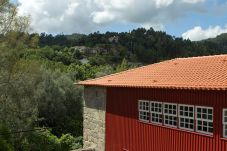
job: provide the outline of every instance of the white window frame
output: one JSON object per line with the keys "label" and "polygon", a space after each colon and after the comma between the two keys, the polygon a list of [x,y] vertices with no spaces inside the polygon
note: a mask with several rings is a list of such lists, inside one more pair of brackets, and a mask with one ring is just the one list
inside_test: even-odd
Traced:
{"label": "white window frame", "polygon": [[[178,127],[181,129],[192,131],[196,130],[195,129],[195,117],[194,119],[195,115],[195,106],[193,105],[182,104],[178,104]],[[193,117],[191,117],[188,115],[189,116],[181,115],[180,113],[181,109],[180,111],[180,107],[187,107],[191,108],[192,107],[193,108],[193,112],[191,113],[193,113]],[[184,127],[181,126],[181,121],[182,117],[184,119],[193,120],[193,129]],[[190,111],[187,112],[190,113]],[[184,110],[183,112],[185,112]],[[188,124],[190,124],[189,122]]]}
{"label": "white window frame", "polygon": [[[178,113],[177,109],[178,111],[178,104],[174,103],[163,103],[163,124],[166,126],[177,128],[178,124],[178,119],[177,121],[178,116],[177,113]],[[176,105],[176,114],[175,115],[173,114],[165,113],[165,105]],[[174,118],[176,118],[176,125],[166,124],[165,122],[166,118],[165,120],[166,117],[164,116],[169,116],[170,118],[170,116]]]}
{"label": "white window frame", "polygon": [[[213,132],[207,132],[200,130],[198,130],[198,121],[207,122],[207,123],[211,122],[213,126],[212,128],[214,132],[214,125],[213,121],[214,117],[214,108],[213,107],[203,106],[196,106],[195,114],[196,126],[196,132],[203,133],[204,134],[213,135]],[[202,113],[201,116],[201,118],[198,118],[197,115],[197,110],[198,108],[205,109],[203,108],[208,109],[212,109],[212,120],[207,119],[203,119],[202,117]],[[206,127],[209,128],[209,126]]]}
{"label": "white window frame", "polygon": [[[222,114],[222,119],[223,133],[223,137],[226,138],[227,138],[227,135],[225,135],[225,131],[227,131],[227,129],[225,129],[225,126],[227,126],[227,122],[225,122],[224,118],[225,120],[225,112],[227,112],[227,108],[224,108]],[[226,117],[227,117],[227,116],[226,115]]]}
{"label": "white window frame", "polygon": [[[150,101],[150,122],[156,124],[162,125],[163,123],[163,103],[162,102],[154,101]],[[157,104],[161,104],[161,112],[156,111],[152,111],[152,104],[151,106],[152,103]],[[160,122],[152,121],[152,114],[155,114],[162,117],[160,118],[157,119],[161,119],[162,122]],[[157,118],[156,116],[155,118]]]}
{"label": "white window frame", "polygon": [[[151,121],[150,120],[150,103],[149,102],[151,101],[145,100],[138,100],[138,115],[139,117],[138,117],[140,121],[147,122]],[[140,109],[140,103],[143,102],[148,103],[148,110],[146,110]],[[147,115],[149,119],[148,120],[142,119],[140,118],[140,112],[144,112],[145,113],[149,115]]]}

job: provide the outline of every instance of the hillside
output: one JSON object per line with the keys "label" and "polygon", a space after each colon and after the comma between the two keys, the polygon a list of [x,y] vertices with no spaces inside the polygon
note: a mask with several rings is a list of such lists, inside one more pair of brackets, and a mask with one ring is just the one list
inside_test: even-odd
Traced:
{"label": "hillside", "polygon": [[185,57],[206,55],[210,55],[227,53],[227,38],[226,34],[221,35],[216,37],[216,38],[204,40],[199,42],[193,42],[189,40],[185,40],[181,38],[172,36],[160,31],[155,31],[151,28],[152,29],[147,30],[143,28],[133,29],[131,32],[124,32],[120,33],[112,32],[101,33],[97,32],[86,35],[75,34],[69,35],[56,35],[56,36],[41,34],[40,39],[40,46],[51,46],[58,45],[62,47],[72,47],[76,48],[83,47],[87,49],[86,53],[82,52],[82,57],[88,58],[91,57],[96,57],[91,60],[95,61],[99,60],[97,64],[117,64],[121,62],[124,58],[131,62],[140,62],[143,64],[148,64],[158,62],[158,61],[170,59],[178,57]]}
{"label": "hillside", "polygon": [[215,38],[211,38],[201,41],[204,45],[209,46],[214,49],[218,49],[220,52],[221,53],[227,53],[227,33],[225,33],[220,35],[219,35]]}
{"label": "hillside", "polygon": [[212,38],[210,38],[202,41],[208,41],[218,43],[224,43],[225,42],[226,44],[227,38],[227,33],[223,33],[223,34],[216,36],[218,37]]}

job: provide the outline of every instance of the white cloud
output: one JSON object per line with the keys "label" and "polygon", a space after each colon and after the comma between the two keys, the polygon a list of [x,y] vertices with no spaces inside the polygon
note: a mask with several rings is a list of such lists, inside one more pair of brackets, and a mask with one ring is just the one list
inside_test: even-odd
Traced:
{"label": "white cloud", "polygon": [[110,21],[114,20],[115,16],[109,12],[107,11],[103,11],[105,12],[96,12],[92,14],[93,18],[93,22],[97,23],[98,24],[112,22]]}
{"label": "white cloud", "polygon": [[19,7],[19,14],[30,14],[32,19],[32,27],[35,31],[39,32],[60,33],[58,32],[70,33],[75,32],[86,33],[94,31],[104,26],[111,24],[115,22],[130,23],[140,24],[142,26],[146,27],[150,26],[154,27],[158,29],[163,29],[163,25],[168,22],[172,22],[184,16],[190,11],[201,11],[198,4],[203,2],[206,0],[63,0],[18,0],[21,5]]}
{"label": "white cloud", "polygon": [[227,33],[227,24],[226,26],[222,28],[223,27],[217,26],[211,26],[206,29],[202,29],[202,27],[198,26],[194,27],[194,28],[189,30],[182,34],[182,37],[185,39],[189,39],[193,41],[197,41],[209,38],[213,38],[223,33]]}
{"label": "white cloud", "polygon": [[193,4],[203,2],[206,0],[183,0],[184,2]]}
{"label": "white cloud", "polygon": [[157,8],[163,7],[166,7],[173,3],[174,0],[157,0],[155,1],[156,5]]}
{"label": "white cloud", "polygon": [[67,15],[73,15],[74,14],[76,10],[79,5],[76,1],[75,3],[70,3],[67,8],[65,12]]}
{"label": "white cloud", "polygon": [[161,24],[156,23],[158,24],[149,23],[145,23],[140,26],[144,27],[146,29],[150,29],[151,27],[155,30],[158,31],[162,31],[166,28],[165,27],[164,25],[160,23]]}

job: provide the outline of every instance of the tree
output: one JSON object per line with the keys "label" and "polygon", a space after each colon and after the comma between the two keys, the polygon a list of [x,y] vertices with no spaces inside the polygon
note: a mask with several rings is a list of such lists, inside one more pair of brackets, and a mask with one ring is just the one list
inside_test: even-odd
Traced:
{"label": "tree", "polygon": [[30,36],[30,40],[29,47],[34,49],[37,48],[38,48],[39,39],[39,35],[37,34],[31,34]]}
{"label": "tree", "polygon": [[119,72],[129,69],[129,66],[127,60],[124,58],[121,63],[121,64],[118,65],[116,69],[116,72]]}
{"label": "tree", "polygon": [[7,69],[0,69],[0,82],[1,80],[0,89],[0,97],[1,95],[0,102],[0,123],[5,123],[7,127],[8,127],[14,132],[19,132],[14,134],[14,146],[16,150],[21,148],[21,142],[24,136],[24,133],[20,133],[20,131],[28,130],[33,129],[36,121],[38,120],[37,115],[37,103],[34,97],[34,93],[36,90],[36,86],[39,81],[39,73],[36,69],[36,64],[34,63],[18,60],[12,57],[14,62],[11,61]]}
{"label": "tree", "polygon": [[42,82],[38,86],[35,96],[38,102],[39,117],[43,119],[40,123],[40,126],[52,127],[52,130],[55,135],[60,136],[64,133],[70,133],[75,136],[82,136],[82,92],[80,87],[74,85],[72,80],[67,76],[58,72],[44,71],[42,78]]}
{"label": "tree", "polygon": [[5,126],[1,124],[0,127],[0,151],[13,151],[13,148],[11,135],[10,130]]}
{"label": "tree", "polygon": [[7,0],[0,0],[0,36],[1,34],[0,43],[0,64],[1,62],[0,71],[0,123],[4,123],[13,132],[13,144],[15,150],[21,150],[21,142],[24,138],[25,134],[21,132],[23,131],[33,129],[36,121],[38,121],[37,116],[37,103],[34,97],[34,92],[35,92],[37,83],[39,83],[39,64],[33,61],[28,61],[21,58],[23,55],[24,51],[29,45],[29,35],[26,31],[28,30],[29,22],[28,17],[18,16],[17,11],[17,7],[11,3]]}
{"label": "tree", "polygon": [[19,16],[17,13],[17,6],[16,6],[8,1],[10,0],[1,0],[0,3],[0,34],[1,34],[5,35],[7,32],[12,31],[23,32],[27,30],[29,26],[29,18],[26,16]]}

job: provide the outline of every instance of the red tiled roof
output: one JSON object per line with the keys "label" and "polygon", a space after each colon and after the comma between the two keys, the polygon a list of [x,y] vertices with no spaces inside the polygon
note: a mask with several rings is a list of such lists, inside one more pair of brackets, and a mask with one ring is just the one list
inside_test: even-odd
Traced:
{"label": "red tiled roof", "polygon": [[227,55],[217,55],[213,56],[207,56],[187,58],[179,58],[150,65],[137,68],[114,74],[90,80],[82,81],[77,84],[89,86],[90,85],[94,86],[115,87],[130,87],[153,88],[157,88],[180,89],[195,89],[218,90],[227,90]]}

